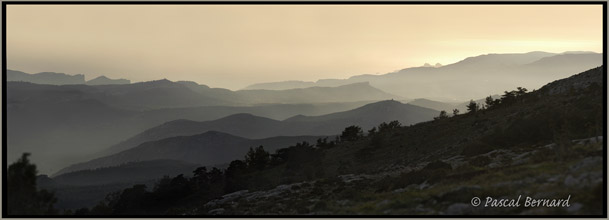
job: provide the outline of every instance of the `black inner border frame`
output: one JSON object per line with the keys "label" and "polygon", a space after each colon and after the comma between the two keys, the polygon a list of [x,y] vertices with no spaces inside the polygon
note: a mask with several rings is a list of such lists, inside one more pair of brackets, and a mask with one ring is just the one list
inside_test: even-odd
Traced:
{"label": "black inner border frame", "polygon": [[144,215],[116,215],[106,216],[102,215],[80,216],[52,215],[8,215],[7,210],[7,147],[7,97],[6,78],[7,62],[6,39],[6,10],[8,5],[598,5],[602,6],[603,16],[603,64],[604,68],[603,79],[603,107],[604,111],[603,118],[603,184],[607,186],[607,144],[606,138],[607,130],[607,7],[607,1],[487,1],[419,1],[385,1],[372,1],[368,0],[360,1],[338,1],[334,0],[328,1],[288,1],[284,0],[274,1],[240,1],[185,1],[181,0],[177,1],[98,1],[50,1],[2,1],[2,8],[2,112],[2,214],[2,218],[114,218],[118,217],[123,218],[228,218],[355,218],[436,218],[440,217],[447,218],[482,218],[486,217],[503,218],[514,218],[518,217],[535,218],[607,218],[607,187],[603,189],[603,215],[490,215],[372,215],[317,215],[313,216],[297,215],[234,215],[212,216]]}

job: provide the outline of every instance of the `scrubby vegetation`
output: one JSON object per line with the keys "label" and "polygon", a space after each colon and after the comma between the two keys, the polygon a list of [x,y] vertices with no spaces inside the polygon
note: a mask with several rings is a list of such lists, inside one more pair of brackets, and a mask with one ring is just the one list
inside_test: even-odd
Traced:
{"label": "scrubby vegetation", "polygon": [[53,204],[57,201],[53,193],[51,193],[45,190],[37,190],[36,179],[37,169],[35,165],[30,163],[28,158],[30,154],[24,153],[20,159],[12,164],[8,168],[6,185],[8,193],[6,198],[7,208],[6,212],[10,215],[47,215],[56,214],[57,210],[54,209]]}

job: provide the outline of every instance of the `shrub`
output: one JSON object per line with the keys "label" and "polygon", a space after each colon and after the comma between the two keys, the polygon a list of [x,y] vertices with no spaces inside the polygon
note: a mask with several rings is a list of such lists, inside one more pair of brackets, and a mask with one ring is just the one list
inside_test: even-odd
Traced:
{"label": "shrub", "polygon": [[451,170],[452,168],[453,167],[449,164],[445,162],[438,160],[437,160],[428,164],[423,168],[426,170],[431,170],[444,169]]}
{"label": "shrub", "polygon": [[463,150],[462,151],[462,155],[469,157],[476,156],[482,154],[487,153],[495,149],[491,146],[485,143],[481,142],[476,142],[464,146]]}
{"label": "shrub", "polygon": [[468,161],[470,165],[479,167],[483,167],[489,164],[490,164],[491,160],[488,156],[478,156],[473,158]]}
{"label": "shrub", "polygon": [[326,202],[324,201],[320,201],[316,203],[315,204],[313,208],[314,210],[318,211],[322,210],[326,210],[327,208],[328,207]]}
{"label": "shrub", "polygon": [[363,136],[363,129],[362,131],[361,127],[357,126],[353,125],[355,126],[350,126],[346,128],[345,128],[340,137],[341,141],[356,141],[362,138]]}

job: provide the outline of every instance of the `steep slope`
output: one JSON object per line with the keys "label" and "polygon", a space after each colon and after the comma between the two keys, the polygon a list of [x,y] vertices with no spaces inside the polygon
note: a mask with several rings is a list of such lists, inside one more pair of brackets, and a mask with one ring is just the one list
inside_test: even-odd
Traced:
{"label": "steep slope", "polygon": [[175,160],[205,165],[207,166],[227,163],[233,160],[240,158],[247,152],[250,147],[264,146],[266,150],[273,152],[274,150],[292,145],[298,142],[306,141],[312,143],[320,137],[318,136],[307,136],[275,137],[255,140],[243,138],[220,132],[213,131],[209,131],[201,134],[189,136],[180,136],[142,143],[138,146],[115,154],[93,160],[83,163],[76,164],[61,170],[55,176],[60,176],[64,174],[80,170],[85,170],[116,166],[127,163],[134,162],[164,159]]}
{"label": "steep slope", "polygon": [[554,81],[546,85],[539,89],[539,92],[549,95],[555,95],[560,94],[571,93],[575,90],[579,90],[588,89],[592,87],[591,89],[596,89],[602,85],[602,81],[606,79],[606,71],[604,66],[601,66],[564,79]]}
{"label": "steep slope", "polygon": [[[240,191],[236,191],[202,205],[181,207],[191,209],[183,213],[195,215],[209,214],[216,215],[253,215],[260,214],[309,215],[338,214],[363,215],[398,214],[478,215],[603,215],[604,169],[605,144],[604,119],[606,112],[603,105],[605,93],[603,86],[606,72],[603,66],[546,85],[540,89],[486,110],[400,128],[379,136],[368,137],[358,141],[342,143],[333,148],[322,151],[324,156],[309,166],[323,169],[324,176],[313,180],[303,177],[290,183],[280,182],[275,174],[285,172],[286,166],[278,166],[255,174],[267,178],[275,176],[274,187],[263,187],[253,184]],[[473,197],[497,199],[507,198],[517,200],[521,194],[520,207],[496,208],[470,205]],[[524,200],[528,199],[570,199],[569,206],[524,206]],[[292,176],[304,176],[304,173],[291,173]]]}

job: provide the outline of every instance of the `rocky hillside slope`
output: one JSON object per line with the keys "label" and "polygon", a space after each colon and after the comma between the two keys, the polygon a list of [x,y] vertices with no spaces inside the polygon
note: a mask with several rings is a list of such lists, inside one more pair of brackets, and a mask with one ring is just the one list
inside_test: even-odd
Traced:
{"label": "rocky hillside slope", "polygon": [[[381,138],[368,137],[360,141],[343,143],[326,151],[320,166],[325,168],[323,177],[280,183],[274,187],[249,189],[231,193],[214,200],[206,201],[184,210],[184,214],[207,215],[256,215],[275,214],[334,215],[338,214],[377,215],[420,215],[424,214],[443,215],[481,214],[552,215],[599,215],[603,213],[603,176],[604,162],[603,113],[603,92],[602,87],[604,67],[599,67],[571,77],[548,84],[539,90],[524,94],[511,101],[505,99],[503,104],[478,111],[397,129],[386,134]],[[569,199],[569,207],[526,207],[525,202],[528,197],[535,199]],[[520,196],[519,207],[489,207],[494,199],[516,199]],[[482,203],[477,206],[471,205],[475,197],[480,198]],[[283,168],[277,167],[265,172],[270,173]]]}

